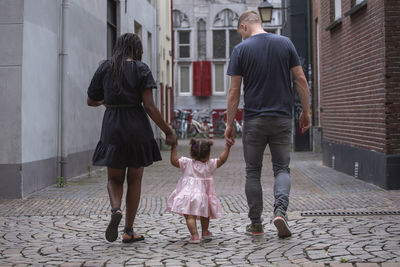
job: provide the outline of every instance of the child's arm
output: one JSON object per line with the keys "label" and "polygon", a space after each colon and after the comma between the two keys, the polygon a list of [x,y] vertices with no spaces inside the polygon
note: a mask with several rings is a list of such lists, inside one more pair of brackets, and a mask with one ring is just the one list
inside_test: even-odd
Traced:
{"label": "child's arm", "polygon": [[217,168],[221,167],[226,161],[227,161],[230,150],[230,146],[231,147],[228,143],[226,143],[223,151],[219,157],[217,161]]}
{"label": "child's arm", "polygon": [[177,145],[173,145],[171,149],[170,160],[171,164],[176,167],[179,168],[180,168],[179,163],[179,161],[177,153]]}

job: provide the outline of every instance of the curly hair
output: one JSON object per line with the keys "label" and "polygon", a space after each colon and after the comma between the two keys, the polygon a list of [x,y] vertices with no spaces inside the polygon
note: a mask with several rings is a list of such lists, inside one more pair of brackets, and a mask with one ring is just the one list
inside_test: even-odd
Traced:
{"label": "curly hair", "polygon": [[131,33],[126,33],[118,37],[114,48],[112,56],[110,60],[111,66],[111,71],[113,79],[118,82],[119,85],[122,85],[123,79],[123,66],[125,58],[131,58],[135,60],[141,61],[142,57],[143,51],[142,43],[138,35]]}
{"label": "curly hair", "polygon": [[208,158],[210,154],[211,149],[210,149],[213,144],[214,143],[210,140],[199,140],[192,138],[190,141],[191,148],[190,152],[193,159],[200,161]]}

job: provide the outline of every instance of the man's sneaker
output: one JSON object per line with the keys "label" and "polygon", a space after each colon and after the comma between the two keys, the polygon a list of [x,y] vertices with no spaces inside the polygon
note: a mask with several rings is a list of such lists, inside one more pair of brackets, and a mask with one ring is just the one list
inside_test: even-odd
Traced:
{"label": "man's sneaker", "polygon": [[287,221],[288,220],[287,215],[284,214],[279,210],[275,212],[275,215],[273,221],[272,221],[278,231],[278,236],[281,238],[287,237],[291,236],[291,232],[289,228]]}
{"label": "man's sneaker", "polygon": [[262,224],[258,225],[250,224],[246,226],[246,234],[254,236],[263,235],[264,233],[263,225]]}

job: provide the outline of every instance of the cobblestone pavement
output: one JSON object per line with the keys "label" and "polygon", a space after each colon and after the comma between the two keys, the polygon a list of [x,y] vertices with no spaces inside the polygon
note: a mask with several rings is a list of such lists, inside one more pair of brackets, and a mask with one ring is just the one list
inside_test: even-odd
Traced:
{"label": "cobblestone pavement", "polygon": [[[247,206],[244,194],[244,166],[240,140],[233,149],[227,164],[218,169],[214,178],[217,191],[226,214],[223,218],[211,222],[211,230],[215,235],[214,239],[197,245],[187,244],[188,234],[182,217],[164,213],[166,199],[174,188],[179,177],[179,170],[169,165],[169,151],[162,151],[164,160],[146,168],[143,183],[142,197],[139,213],[135,223],[135,231],[145,234],[145,241],[127,245],[120,242],[109,243],[104,240],[104,230],[108,222],[109,206],[106,188],[106,173],[101,169],[68,182],[65,188],[49,187],[21,200],[0,200],[0,266],[46,265],[51,266],[201,266],[300,266],[400,266],[400,215],[362,216],[325,216],[303,217],[300,212],[309,211],[400,211],[400,191],[387,191],[321,165],[320,155],[311,153],[293,153],[291,166],[292,186],[289,218],[293,236],[286,239],[278,239],[275,228],[270,224],[273,199],[272,192],[273,178],[269,155],[267,151],[263,168],[264,210],[265,236],[255,238],[243,235],[247,222]],[[212,154],[216,157],[223,147],[222,140],[216,140]],[[180,155],[188,155],[187,141],[181,142]]]}

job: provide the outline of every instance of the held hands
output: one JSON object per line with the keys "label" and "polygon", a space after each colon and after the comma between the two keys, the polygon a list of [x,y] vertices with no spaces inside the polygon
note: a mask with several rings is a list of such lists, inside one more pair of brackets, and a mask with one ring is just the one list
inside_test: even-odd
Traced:
{"label": "held hands", "polygon": [[171,146],[172,147],[176,147],[177,145],[177,138],[175,134],[172,131],[166,135],[166,144]]}
{"label": "held hands", "polygon": [[299,118],[299,123],[300,133],[303,134],[309,129],[311,125],[311,121],[309,112],[305,113],[302,112]]}
{"label": "held hands", "polygon": [[227,125],[224,136],[225,136],[226,141],[226,145],[228,145],[230,147],[234,145],[235,143],[235,131],[232,125]]}

